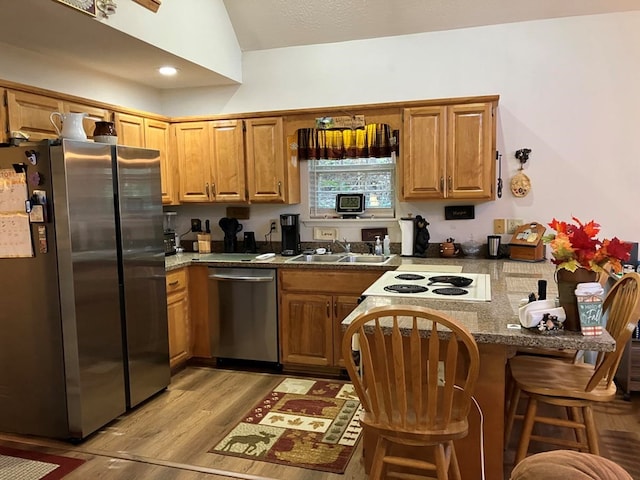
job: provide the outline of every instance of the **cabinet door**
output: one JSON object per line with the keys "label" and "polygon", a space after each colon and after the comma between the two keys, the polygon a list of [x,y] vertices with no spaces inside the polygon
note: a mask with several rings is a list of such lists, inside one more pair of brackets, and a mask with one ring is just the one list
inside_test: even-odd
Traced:
{"label": "cabinet door", "polygon": [[145,144],[146,148],[154,149],[160,152],[161,179],[162,201],[163,204],[173,204],[177,202],[174,186],[177,175],[177,169],[172,159],[169,154],[170,148],[169,124],[165,122],[148,119],[144,119],[144,130]]}
{"label": "cabinet door", "polygon": [[63,113],[63,102],[57,99],[39,95],[17,91],[7,90],[8,131],[21,131],[29,135],[31,141],[36,141],[44,139],[54,139],[59,137],[50,119],[51,113],[55,111]]}
{"label": "cabinet door", "polygon": [[241,202],[246,201],[245,164],[243,140],[242,121],[234,120],[210,122],[212,146],[211,167],[212,176],[211,195],[212,200],[216,202]]}
{"label": "cabinet door", "polygon": [[116,113],[114,117],[115,119],[115,126],[118,139],[118,144],[135,147],[145,147],[145,140],[144,121],[143,117],[120,113]]}
{"label": "cabinet door", "polygon": [[178,161],[179,179],[179,198],[181,202],[210,202],[211,182],[211,156],[210,127],[209,122],[191,122],[172,125],[175,137],[175,149]]}
{"label": "cabinet door", "polygon": [[401,167],[402,190],[402,199],[416,199],[443,198],[445,194],[445,150],[446,146],[445,125],[445,107],[441,106],[405,109],[403,113],[403,151]]}
{"label": "cabinet door", "polygon": [[334,363],[344,368],[345,365],[342,353],[342,342],[344,335],[341,323],[357,306],[359,297],[357,296],[336,296],[334,299],[334,336],[333,340],[334,344]]}
{"label": "cabinet door", "polygon": [[189,321],[188,298],[185,290],[169,295],[167,299],[168,328],[169,342],[170,367],[173,367],[185,361],[189,358]]}
{"label": "cabinet door", "polygon": [[282,117],[272,118],[251,119],[246,121],[246,150],[247,184],[250,202],[275,203],[284,203],[285,199],[285,168],[283,128]]}
{"label": "cabinet door", "polygon": [[108,110],[72,102],[64,102],[63,108],[65,113],[88,113],[88,117],[83,119],[83,127],[88,138],[93,138],[93,133],[95,129],[95,121],[109,121],[111,117],[111,112]]}
{"label": "cabinet door", "polygon": [[333,364],[333,330],[331,310],[332,306],[332,295],[311,295],[305,294],[283,293],[281,297],[281,310],[279,318],[280,323],[281,363],[293,363],[320,366],[329,366]]}
{"label": "cabinet door", "polygon": [[448,107],[447,134],[447,197],[452,198],[489,199],[494,197],[495,165],[493,139],[493,113],[491,104],[481,103],[477,104],[456,105]]}

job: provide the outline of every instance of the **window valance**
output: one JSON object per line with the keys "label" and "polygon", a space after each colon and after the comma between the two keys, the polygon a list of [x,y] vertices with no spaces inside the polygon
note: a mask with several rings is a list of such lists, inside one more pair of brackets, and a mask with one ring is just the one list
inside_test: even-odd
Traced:
{"label": "window valance", "polygon": [[378,157],[390,157],[394,151],[397,155],[398,147],[397,139],[399,135],[399,130],[392,131],[390,125],[379,123],[377,124],[367,124],[363,129],[348,129],[326,130],[311,128],[298,129],[297,133],[298,153],[298,160],[336,159]]}

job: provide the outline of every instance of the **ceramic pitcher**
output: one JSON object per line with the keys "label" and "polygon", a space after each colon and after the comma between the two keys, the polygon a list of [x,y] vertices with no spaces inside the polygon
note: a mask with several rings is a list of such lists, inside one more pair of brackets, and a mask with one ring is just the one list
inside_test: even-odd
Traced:
{"label": "ceramic pitcher", "polygon": [[[65,138],[77,140],[87,140],[87,136],[83,126],[83,119],[88,116],[88,113],[68,113],[52,112],[50,116],[50,120],[60,138]],[[57,115],[60,119],[62,126],[62,130],[60,130],[54,120]]]}

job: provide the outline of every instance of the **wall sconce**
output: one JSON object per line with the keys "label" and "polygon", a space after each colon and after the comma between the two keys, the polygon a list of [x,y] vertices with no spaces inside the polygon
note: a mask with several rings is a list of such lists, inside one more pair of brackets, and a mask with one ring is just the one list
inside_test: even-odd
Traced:
{"label": "wall sconce", "polygon": [[96,6],[97,8],[105,18],[109,18],[109,16],[115,14],[117,6],[115,0],[96,0]]}

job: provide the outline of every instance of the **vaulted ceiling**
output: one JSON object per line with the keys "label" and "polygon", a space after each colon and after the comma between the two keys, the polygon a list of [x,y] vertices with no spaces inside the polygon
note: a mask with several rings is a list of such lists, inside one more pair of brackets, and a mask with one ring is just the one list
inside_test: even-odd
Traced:
{"label": "vaulted ceiling", "polygon": [[[247,51],[356,40],[560,17],[639,10],[640,3],[636,0],[352,0],[223,0],[241,50]],[[74,62],[88,68],[158,89],[222,85],[234,83],[223,75],[115,29],[50,0],[0,0],[0,42],[43,54],[62,62]],[[180,77],[169,82],[149,74],[154,67],[164,63],[172,63],[180,69]],[[163,0],[162,10],[170,2],[188,0]],[[132,0],[116,0],[121,4]]]}

